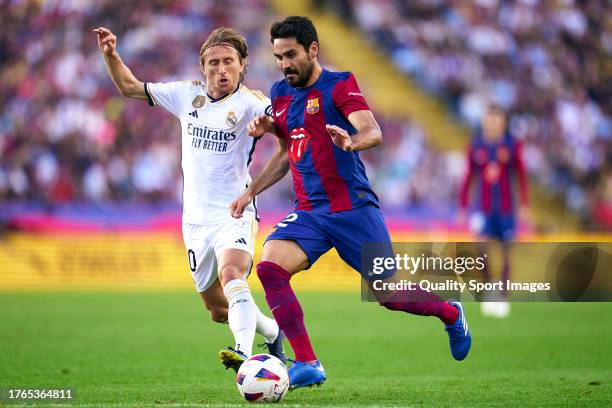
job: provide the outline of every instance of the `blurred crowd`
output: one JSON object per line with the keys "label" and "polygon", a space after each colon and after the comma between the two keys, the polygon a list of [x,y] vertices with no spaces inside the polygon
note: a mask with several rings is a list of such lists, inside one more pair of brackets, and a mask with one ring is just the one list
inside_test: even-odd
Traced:
{"label": "blurred crowd", "polygon": [[[153,82],[201,78],[197,53],[209,32],[221,24],[238,28],[248,39],[251,63],[245,84],[267,93],[272,82],[279,79],[269,43],[269,27],[275,19],[266,0],[158,0],[131,2],[108,0],[92,2],[56,0],[17,0],[0,2],[0,156],[0,200],[45,203],[129,201],[164,202],[181,200],[180,134],[178,121],[160,108],[151,108],[145,102],[121,98],[110,81],[92,29],[103,25],[118,35],[118,48],[122,58],[140,80]],[[568,207],[583,213],[588,221],[599,205],[612,207],[612,174],[610,141],[612,125],[612,97],[604,74],[610,71],[608,56],[612,53],[612,21],[604,0],[582,1],[421,0],[407,1],[377,0],[346,0],[338,2],[342,15],[353,20],[391,55],[397,66],[425,88],[446,98],[457,116],[474,127],[488,100],[494,101],[512,113],[511,128],[514,134],[525,141],[528,169],[547,188],[565,195]],[[453,207],[465,160],[462,152],[441,153],[431,148],[429,140],[417,123],[381,118],[386,143],[362,155],[375,189],[386,205],[406,208],[412,206]],[[293,197],[288,177],[260,198],[266,203],[289,203]],[[258,143],[251,173],[256,175],[277,145],[270,136]]]}
{"label": "blurred crowd", "polygon": [[[247,38],[251,62],[245,82],[251,89],[260,89],[267,93],[271,84],[279,78],[269,42],[269,28],[274,19],[264,0],[217,1],[175,0],[132,2],[109,0],[94,2],[49,1],[4,2],[2,8],[0,103],[3,108],[0,114],[0,199],[43,203],[52,209],[55,204],[75,202],[135,201],[150,202],[181,200],[180,133],[178,121],[160,108],[151,108],[145,102],[121,98],[109,78],[92,29],[103,25],[118,35],[118,49],[124,61],[142,81],[166,81],[202,78],[198,63],[199,48],[212,28],[223,25],[238,27]],[[404,207],[417,203],[432,201],[438,205],[451,204],[453,189],[444,186],[445,169],[434,165],[436,153],[427,147],[427,138],[415,123],[380,119],[386,136],[383,146],[363,155],[374,185],[388,205]],[[290,207],[293,195],[289,177],[259,198],[267,206]],[[253,176],[259,172],[276,147],[274,137],[266,137],[258,143],[251,169]],[[435,191],[448,195],[447,199],[430,200]]]}
{"label": "blurred crowd", "polygon": [[568,207],[582,214],[586,222],[592,224],[592,215],[606,207],[612,208],[612,66],[609,59],[612,54],[612,15],[609,0],[416,0],[410,1],[388,0],[343,0],[335,3],[336,11],[355,22],[367,35],[390,55],[397,67],[426,89],[446,99],[455,115],[470,126],[476,127],[487,104],[492,101],[511,113],[510,131],[525,142],[526,162],[532,175],[549,190],[562,195]]}
{"label": "blurred crowd", "polygon": [[[122,98],[115,89],[108,75],[92,29],[101,26],[109,27],[118,37],[118,49],[124,61],[140,80],[154,82],[202,78],[198,56],[201,45],[213,28],[223,25],[239,27],[249,43],[251,64],[246,82],[250,88],[266,91],[277,76],[267,34],[271,21],[265,0],[220,1],[164,0],[133,2],[110,0],[90,2],[50,1],[2,1],[0,44],[0,107],[0,154],[0,199],[35,201],[51,204],[69,202],[99,202],[107,200],[157,201],[164,200],[179,201],[181,196],[180,141],[179,122],[161,108],[150,108],[146,102]],[[275,141],[261,142],[259,148],[273,147]]]}

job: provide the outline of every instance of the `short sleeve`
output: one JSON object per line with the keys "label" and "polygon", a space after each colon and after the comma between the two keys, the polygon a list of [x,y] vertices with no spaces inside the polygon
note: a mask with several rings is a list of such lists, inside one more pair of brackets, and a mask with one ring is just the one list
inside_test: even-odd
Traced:
{"label": "short sleeve", "polygon": [[337,83],[334,88],[332,94],[335,105],[347,119],[350,113],[361,110],[370,110],[368,105],[360,90],[354,75],[351,72],[346,79]]}
{"label": "short sleeve", "polygon": [[[269,92],[272,105],[270,110],[271,116],[273,116],[274,106],[278,92],[278,88],[280,83],[280,80],[279,82],[275,82],[271,87]],[[276,118],[274,118],[274,125],[275,131],[274,133],[277,138],[282,139],[283,139],[283,134],[282,129],[280,125],[280,120]]]}
{"label": "short sleeve", "polygon": [[267,115],[270,116],[272,115],[272,107],[270,99],[262,93],[258,91],[252,91],[256,97],[253,106],[253,116]]}
{"label": "short sleeve", "polygon": [[278,82],[275,82],[270,88],[269,94],[272,101],[274,101],[277,92]]}
{"label": "short sleeve", "polygon": [[178,81],[180,82],[158,83],[145,83],[145,91],[149,105],[154,106],[161,106],[177,117],[179,117],[182,112],[182,108],[189,89],[192,83],[189,81]]}

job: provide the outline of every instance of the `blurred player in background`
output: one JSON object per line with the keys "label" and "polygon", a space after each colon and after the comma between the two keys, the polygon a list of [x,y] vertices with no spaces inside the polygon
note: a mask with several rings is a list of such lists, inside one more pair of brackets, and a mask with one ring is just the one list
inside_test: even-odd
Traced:
{"label": "blurred player in background", "polygon": [[270,107],[270,100],[258,91],[251,91],[241,84],[247,71],[248,48],[244,37],[234,29],[224,27],[213,30],[200,50],[200,63],[206,82],[190,81],[163,83],[144,83],[138,80],[121,60],[116,48],[116,36],[106,28],[101,27],[94,30],[109,73],[116,87],[123,96],[145,100],[152,106],[161,105],[180,120],[182,131],[182,168],[184,176],[182,230],[190,267],[195,285],[214,321],[228,324],[235,338],[235,346],[221,350],[220,357],[225,367],[237,370],[244,360],[251,355],[255,331],[264,336],[270,353],[285,360],[282,348],[283,335],[275,321],[263,315],[253,300],[246,278],[251,268],[257,224],[255,198],[245,207],[245,217],[239,221],[226,213],[230,203],[251,181],[248,168],[257,139],[249,137],[246,126],[252,118],[265,114]]}
{"label": "blurred player in background", "polygon": [[[465,220],[469,202],[470,188],[472,180],[477,179],[477,198],[474,206],[476,210],[470,221],[471,228],[478,234],[478,238],[483,241],[494,240],[501,242],[502,258],[502,271],[501,278],[504,282],[510,278],[510,245],[516,234],[516,211],[514,185],[514,180],[518,181],[518,189],[521,205],[519,212],[521,219],[527,220],[528,190],[526,173],[522,157],[521,146],[506,129],[507,120],[504,111],[496,105],[490,105],[481,121],[481,128],[475,134],[468,151],[468,167],[465,179],[460,192],[460,219]],[[506,317],[511,310],[505,293],[501,293],[502,299],[482,299],[481,306],[483,314],[499,317]],[[488,266],[484,270],[484,278],[487,282],[491,281],[491,273]],[[486,300],[499,300],[497,303]]]}
{"label": "blurred player in background", "polygon": [[[304,322],[303,310],[289,282],[293,275],[312,266],[320,256],[335,247],[342,259],[361,274],[361,250],[364,243],[388,243],[390,248],[390,238],[376,196],[370,186],[358,152],[379,145],[382,140],[381,130],[363,96],[352,73],[327,71],[318,62],[319,44],[316,30],[309,18],[293,16],[271,26],[271,36],[275,57],[285,79],[274,84],[271,89],[273,116],[259,116],[248,126],[252,136],[259,136],[266,132],[276,133],[280,148],[242,196],[233,203],[231,209],[235,217],[240,217],[254,196],[277,182],[291,169],[296,200],[296,209],[279,223],[267,239],[257,272],[266,293],[266,299],[276,320],[290,342],[297,359],[289,369],[291,389],[322,383],[326,380],[326,374],[312,347]],[[462,306],[457,302],[444,302],[434,294],[429,294],[427,302],[410,301],[406,293],[398,292],[378,301],[386,308],[419,315],[436,316],[443,321],[449,334],[452,354],[458,361],[466,357],[471,344],[471,338],[463,314]]]}

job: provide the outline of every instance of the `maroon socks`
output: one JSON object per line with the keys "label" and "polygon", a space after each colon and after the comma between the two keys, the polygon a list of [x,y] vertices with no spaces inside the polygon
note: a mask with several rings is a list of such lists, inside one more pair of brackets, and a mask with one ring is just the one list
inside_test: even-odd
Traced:
{"label": "maroon socks", "polygon": [[259,263],[256,268],[258,276],[265,290],[267,302],[277,323],[288,339],[294,351],[296,361],[305,362],[317,360],[316,356],[312,348],[307,331],[304,324],[304,316],[302,308],[289,283],[291,276],[285,269],[274,263],[265,261]]}
{"label": "maroon socks", "polygon": [[[421,289],[416,289],[409,291],[398,291],[389,299],[379,304],[390,310],[401,311],[412,314],[424,316],[436,316],[447,325],[454,324],[458,317],[458,312],[457,308],[444,301],[435,294]],[[412,296],[418,297],[421,301],[411,301],[408,299]]]}

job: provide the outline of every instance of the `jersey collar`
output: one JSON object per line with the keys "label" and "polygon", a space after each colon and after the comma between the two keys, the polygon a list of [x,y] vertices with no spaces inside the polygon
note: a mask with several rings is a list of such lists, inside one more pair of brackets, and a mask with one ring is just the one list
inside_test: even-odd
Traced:
{"label": "jersey collar", "polygon": [[221,97],[221,98],[216,99],[209,95],[208,92],[206,94],[208,102],[215,103],[221,102],[228,99],[229,98],[239,90],[241,86],[241,83],[239,82],[235,90],[229,94],[226,95]]}

